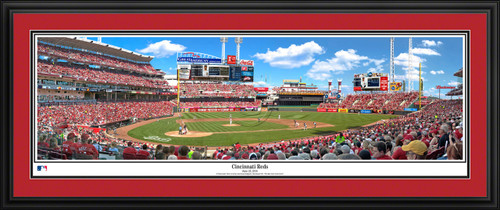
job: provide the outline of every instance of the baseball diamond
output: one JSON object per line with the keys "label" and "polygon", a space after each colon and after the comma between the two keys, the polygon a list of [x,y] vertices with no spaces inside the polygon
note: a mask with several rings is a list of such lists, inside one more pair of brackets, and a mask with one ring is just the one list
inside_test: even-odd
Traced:
{"label": "baseball diamond", "polygon": [[[205,146],[228,146],[238,142],[242,144],[246,144],[278,141],[330,134],[343,130],[362,126],[385,119],[395,118],[395,116],[387,115],[361,115],[345,113],[330,113],[277,111],[275,112],[259,112],[255,113],[239,112],[230,112],[233,116],[233,123],[241,124],[241,126],[235,127],[222,127],[222,124],[228,123],[228,113],[221,112],[215,113],[182,113],[182,120],[176,117],[166,118],[159,121],[154,120],[150,123],[126,126],[118,129],[118,137],[123,139],[155,142],[157,141],[144,139],[149,136],[157,136],[173,139],[167,143],[176,145]],[[177,128],[184,123],[188,125],[189,131],[194,131],[212,134],[208,136],[196,137],[183,137],[166,135],[167,132],[176,132]],[[302,126],[305,121],[308,125],[308,130],[302,130],[303,126],[296,128],[293,125],[294,120],[298,121]],[[313,128],[313,122],[317,122],[317,128]],[[261,116],[261,122],[256,121]],[[278,121],[278,115],[282,118]]]}
{"label": "baseball diamond", "polygon": [[[412,49],[412,38],[382,36],[375,38],[364,37],[269,36],[217,37],[208,36],[136,37],[105,37],[106,43],[85,37],[43,36],[36,38],[35,47],[36,93],[37,159],[106,159],[121,160],[134,159],[167,160],[173,159],[262,160],[385,159],[463,159],[464,128],[468,123],[464,117],[464,87],[463,50],[453,50],[440,55],[438,45],[462,47],[463,43],[461,37],[443,37],[439,39],[418,37],[413,38],[419,48]],[[234,40],[236,52],[224,53],[227,40]],[[384,45],[391,54],[390,58],[380,53]],[[212,46],[221,42],[222,54],[219,48]],[[404,76],[400,69],[409,69]],[[443,65],[446,60],[454,64]],[[395,48],[400,56],[394,56]],[[428,53],[425,59],[418,57]]]}

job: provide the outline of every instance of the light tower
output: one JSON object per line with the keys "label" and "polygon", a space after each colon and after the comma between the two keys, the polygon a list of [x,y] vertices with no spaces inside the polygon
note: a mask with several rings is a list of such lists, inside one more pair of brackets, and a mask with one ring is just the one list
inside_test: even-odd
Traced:
{"label": "light tower", "polygon": [[237,64],[239,64],[240,58],[240,44],[242,43],[242,39],[241,37],[237,37],[235,38],[235,42],[237,45],[237,49],[236,54]]}
{"label": "light tower", "polygon": [[338,93],[340,94],[341,93],[341,89],[342,79],[338,79],[337,82],[338,80]]}
{"label": "light tower", "polygon": [[408,88],[408,92],[412,91],[413,82],[410,78],[411,70],[413,70],[412,63],[412,39],[410,36],[409,41],[409,53],[408,62],[407,79],[409,87]]}
{"label": "light tower", "polygon": [[220,41],[222,44],[222,55],[221,57],[224,64],[225,58],[225,43],[228,42],[228,38],[226,37],[222,37],[221,36]]}
{"label": "light tower", "polygon": [[331,89],[332,84],[332,80],[328,80],[328,91],[329,95],[332,95],[332,90],[331,92],[332,87]]}
{"label": "light tower", "polygon": [[395,75],[394,58],[394,37],[391,37],[390,40],[390,72],[389,80],[393,82],[395,82]]}

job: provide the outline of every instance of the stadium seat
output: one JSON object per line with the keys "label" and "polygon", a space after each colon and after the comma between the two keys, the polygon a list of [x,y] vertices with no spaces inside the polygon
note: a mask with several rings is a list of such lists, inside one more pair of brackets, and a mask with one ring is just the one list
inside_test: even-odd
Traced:
{"label": "stadium seat", "polygon": [[430,153],[426,156],[426,159],[436,159],[441,156],[445,153],[445,148],[444,146]]}

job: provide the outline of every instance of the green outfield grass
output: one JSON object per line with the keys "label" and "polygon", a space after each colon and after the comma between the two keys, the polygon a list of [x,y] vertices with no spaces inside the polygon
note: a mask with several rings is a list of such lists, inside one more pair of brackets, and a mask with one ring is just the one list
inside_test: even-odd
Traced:
{"label": "green outfield grass", "polygon": [[192,131],[215,132],[220,132],[241,131],[264,130],[275,129],[279,129],[288,128],[288,126],[274,123],[267,122],[263,121],[259,122],[256,120],[251,121],[233,121],[233,124],[237,124],[241,126],[222,126],[229,123],[229,121],[223,121],[201,122],[188,122],[186,123],[188,130]]}
{"label": "green outfield grass", "polygon": [[[282,139],[293,139],[311,136],[316,136],[330,134],[335,132],[368,124],[383,119],[395,118],[397,116],[372,114],[359,114],[338,113],[316,112],[278,112],[227,112],[205,113],[182,113],[182,119],[220,118],[229,119],[230,113],[233,118],[251,118],[256,119],[260,117],[263,124],[268,119],[277,119],[280,114],[282,119],[289,119],[313,121],[326,123],[334,125],[336,127],[328,127],[304,130],[292,130],[270,131],[242,133],[233,133],[229,134],[225,133],[219,134],[215,133],[210,136],[194,138],[182,138],[166,136],[165,133],[169,131],[178,131],[179,125],[175,122],[177,118],[172,118],[158,121],[134,129],[128,132],[128,136],[153,142],[179,145],[208,146],[225,146],[234,144],[236,142],[243,144],[278,141]],[[261,128],[249,126],[249,124],[244,126],[224,127],[228,131],[242,131],[237,129],[254,130],[262,130]],[[204,131],[209,132],[222,132],[215,129],[217,126],[212,127],[213,130],[205,126]],[[214,125],[217,123],[228,124],[228,121],[206,122]],[[162,140],[150,140],[154,136]],[[188,127],[191,131],[194,124]],[[199,127],[203,127],[201,123]]]}

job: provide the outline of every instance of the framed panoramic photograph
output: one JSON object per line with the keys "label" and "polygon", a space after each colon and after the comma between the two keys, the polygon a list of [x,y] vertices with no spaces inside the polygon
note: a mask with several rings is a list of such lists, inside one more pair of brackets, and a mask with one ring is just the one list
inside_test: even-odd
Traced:
{"label": "framed panoramic photograph", "polygon": [[266,2],[192,4],[168,2],[146,3],[45,3],[35,4],[3,2],[2,30],[4,97],[4,137],[3,190],[2,207],[49,207],[55,205],[71,207],[118,207],[167,206],[198,207],[334,207],[448,207],[452,206],[498,208],[498,166],[498,55],[498,2],[448,4],[411,2],[371,3],[373,7],[344,3]]}

